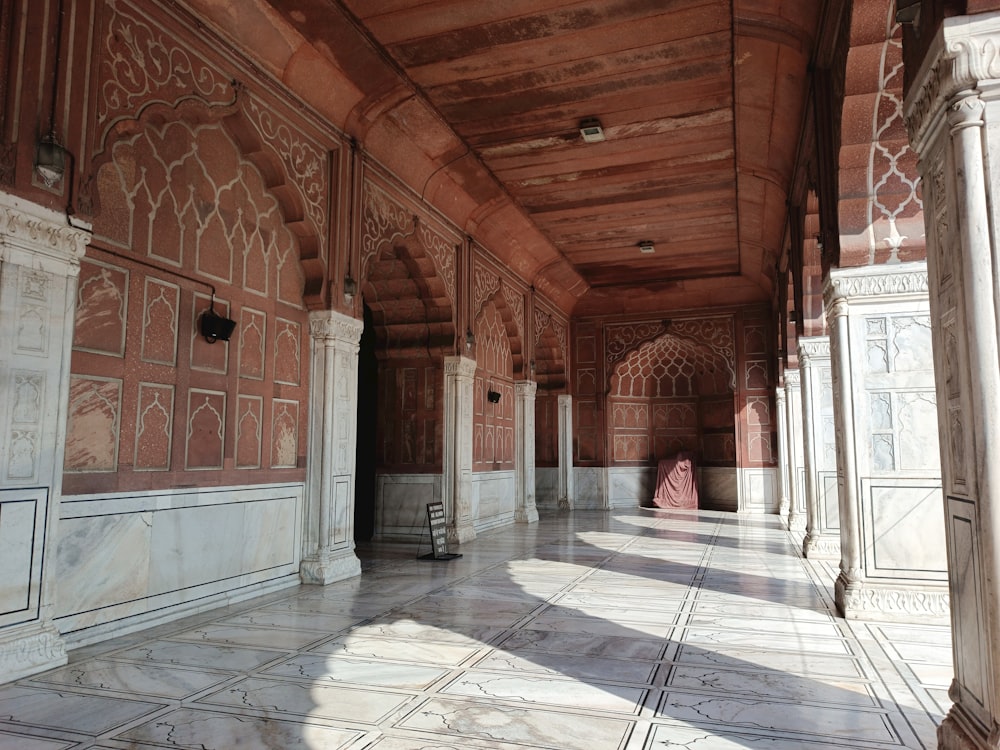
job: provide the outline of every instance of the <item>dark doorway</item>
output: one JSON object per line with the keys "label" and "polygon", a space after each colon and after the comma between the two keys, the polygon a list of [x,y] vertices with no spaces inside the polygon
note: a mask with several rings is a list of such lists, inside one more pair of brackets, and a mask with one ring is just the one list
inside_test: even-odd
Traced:
{"label": "dark doorway", "polygon": [[371,540],[375,533],[376,511],[376,445],[378,361],[376,355],[376,339],[371,308],[364,304],[364,327],[359,346],[358,381],[358,398],[354,528],[354,536],[356,543]]}

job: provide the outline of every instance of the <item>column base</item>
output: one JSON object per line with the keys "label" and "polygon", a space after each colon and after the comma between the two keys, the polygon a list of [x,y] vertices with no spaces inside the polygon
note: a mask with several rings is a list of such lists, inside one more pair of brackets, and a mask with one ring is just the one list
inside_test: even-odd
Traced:
{"label": "column base", "polygon": [[788,519],[788,527],[790,531],[801,532],[805,532],[807,525],[807,518],[801,513],[790,512]]}
{"label": "column base", "polygon": [[573,505],[568,498],[560,498],[558,501],[558,510],[573,510]]}
{"label": "column base", "polygon": [[943,625],[950,625],[950,600],[946,584],[905,587],[876,584],[866,581],[848,580],[842,572],[835,583],[835,600],[838,611],[845,619],[868,620]]}
{"label": "column base", "polygon": [[460,544],[472,541],[476,538],[476,533],[474,528],[471,524],[467,525],[464,524],[460,526],[458,525],[449,526],[447,530],[447,538],[449,543]]}
{"label": "column base", "polygon": [[5,629],[0,636],[0,682],[12,681],[53,668],[65,665],[68,661],[63,637],[51,623],[35,623]]}
{"label": "column base", "polygon": [[803,556],[809,559],[822,560],[839,560],[841,557],[840,542],[839,536],[835,537],[829,535],[814,533],[810,533],[804,539],[802,548]]}
{"label": "column base", "polygon": [[965,717],[965,713],[959,704],[954,704],[938,728],[937,737],[939,750],[998,750],[1000,746],[1000,737],[993,736],[989,737],[973,728],[974,724]]}
{"label": "column base", "polygon": [[533,504],[530,508],[518,509],[515,512],[515,521],[518,523],[537,523],[539,519],[539,515],[536,507]]}
{"label": "column base", "polygon": [[303,560],[300,565],[300,577],[303,584],[312,585],[326,585],[349,578],[359,576],[361,572],[360,561],[352,549],[344,551],[336,552],[327,552],[311,556]]}

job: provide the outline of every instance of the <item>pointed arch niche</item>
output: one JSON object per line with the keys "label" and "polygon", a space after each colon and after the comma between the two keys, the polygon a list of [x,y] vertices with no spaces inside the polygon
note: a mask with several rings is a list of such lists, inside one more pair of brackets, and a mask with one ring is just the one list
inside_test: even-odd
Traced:
{"label": "pointed arch niche", "polygon": [[699,467],[735,467],[737,462],[734,393],[730,367],[719,354],[709,348],[668,333],[639,346],[617,363],[611,376],[608,402],[610,466],[655,466],[657,461],[668,458],[681,451],[691,451],[696,454]]}
{"label": "pointed arch niche", "polygon": [[374,533],[377,538],[420,538],[426,530],[426,504],[442,499],[445,358],[454,353],[456,337],[454,296],[455,244],[411,214],[381,189],[370,183],[365,184],[361,266],[361,291],[371,329],[377,363],[377,393],[369,412],[359,417],[375,421],[374,498],[357,498],[356,503],[374,503]]}
{"label": "pointed arch niche", "polygon": [[[243,154],[234,137],[217,123],[184,118],[167,121],[151,120],[114,140],[96,171],[99,212],[94,218],[94,239],[82,264],[73,347],[69,418],[63,492],[72,493],[175,487],[180,484],[244,484],[302,479],[307,429],[308,340],[299,236],[286,224],[285,207],[268,187],[274,182]],[[198,316],[212,304],[217,312],[238,322],[231,340],[209,344],[198,332]]]}

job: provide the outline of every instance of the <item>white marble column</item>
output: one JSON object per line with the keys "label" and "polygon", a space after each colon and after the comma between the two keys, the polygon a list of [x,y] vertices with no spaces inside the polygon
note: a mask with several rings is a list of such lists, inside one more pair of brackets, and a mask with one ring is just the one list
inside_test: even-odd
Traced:
{"label": "white marble column", "polygon": [[69,226],[65,215],[0,192],[0,455],[0,683],[66,663],[65,642],[53,624],[55,584],[53,580],[69,392],[69,369],[79,265],[90,237],[88,230]]}
{"label": "white marble column", "polygon": [[360,563],[354,551],[354,497],[356,452],[358,351],[364,322],[334,311],[315,311],[310,313],[311,361],[309,436],[309,458],[307,472],[305,525],[303,531],[304,556],[299,569],[303,583],[324,585],[360,574]]}
{"label": "white marble column", "polygon": [[802,434],[802,402],[800,373],[797,369],[785,371],[785,391],[786,419],[788,427],[788,458],[789,494],[790,506],[788,522],[789,530],[798,533],[805,531],[807,518],[804,489],[804,452]]}
{"label": "white marble column", "polygon": [[573,447],[572,438],[573,434],[572,395],[558,395],[558,420],[557,424],[558,434],[558,503],[560,509],[572,509],[575,503]]}
{"label": "white marble column", "polygon": [[473,390],[476,367],[475,360],[459,356],[445,357],[443,461],[443,497],[448,527],[449,542],[460,544],[476,538],[472,515],[472,482]]}
{"label": "white marble column", "polygon": [[778,475],[779,515],[787,525],[790,510],[788,446],[788,432],[785,384],[781,382],[777,387],[775,393],[775,400],[777,416],[778,456]]}
{"label": "white marble column", "polygon": [[832,270],[825,291],[831,346],[835,413],[840,523],[840,570],[835,587],[837,607],[846,618],[931,622],[948,620],[946,548],[941,503],[941,472],[926,265],[922,262]]}
{"label": "white marble column", "polygon": [[515,408],[515,518],[516,522],[531,523],[537,522],[539,517],[535,501],[535,397],[538,384],[532,381],[521,381],[514,384]]}
{"label": "white marble column", "polygon": [[998,348],[998,262],[1000,218],[996,210],[1000,194],[995,166],[1000,156],[1000,71],[996,61],[997,41],[1000,37],[1000,13],[943,19],[920,70],[913,77],[905,108],[911,143],[918,154],[923,191],[940,433],[955,672],[949,695],[954,703],[939,730],[939,747],[948,750],[996,750],[1000,745],[1000,574],[1000,352]]}
{"label": "white marble column", "polygon": [[833,409],[830,343],[828,336],[799,338],[799,363],[802,386],[802,422],[804,473],[804,488],[806,512],[806,533],[803,543],[803,553],[807,558],[836,560],[840,558],[840,542],[836,445]]}

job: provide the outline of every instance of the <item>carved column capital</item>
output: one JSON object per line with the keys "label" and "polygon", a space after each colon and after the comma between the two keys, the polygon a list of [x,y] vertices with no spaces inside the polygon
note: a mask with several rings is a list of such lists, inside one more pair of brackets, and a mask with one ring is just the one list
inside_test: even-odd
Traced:
{"label": "carved column capital", "polygon": [[446,376],[472,378],[475,374],[477,365],[475,360],[460,356],[444,357],[444,371]]}
{"label": "carved column capital", "polygon": [[37,205],[0,191],[0,260],[37,269],[62,276],[78,276],[79,265],[91,237],[90,225],[70,226],[65,215]]}
{"label": "carved column capital", "polygon": [[359,343],[364,327],[363,321],[354,318],[332,310],[310,311],[309,318],[309,325],[310,335],[313,339],[322,340],[329,343],[340,342],[355,345]]}

